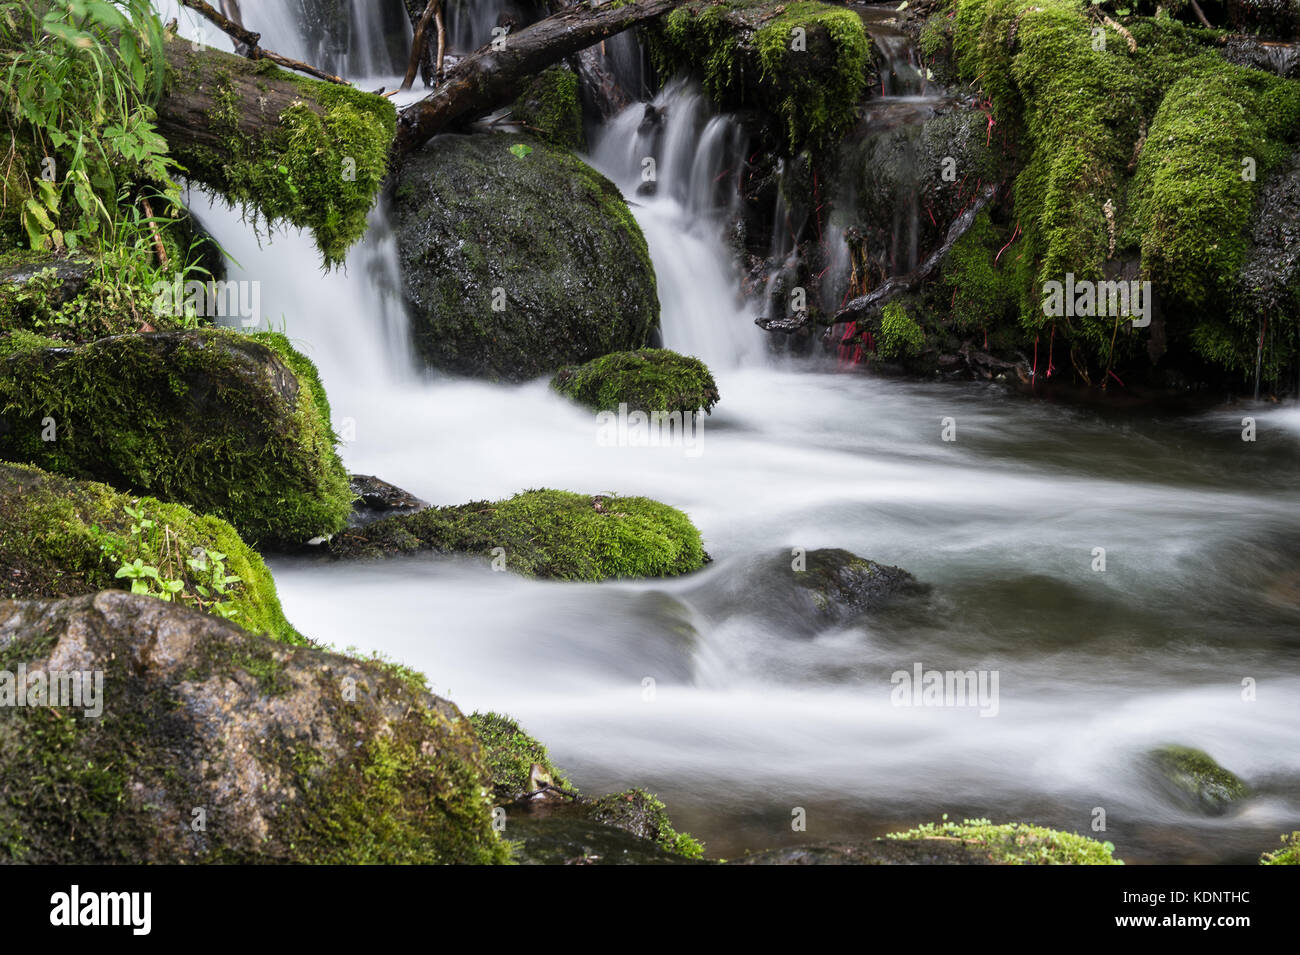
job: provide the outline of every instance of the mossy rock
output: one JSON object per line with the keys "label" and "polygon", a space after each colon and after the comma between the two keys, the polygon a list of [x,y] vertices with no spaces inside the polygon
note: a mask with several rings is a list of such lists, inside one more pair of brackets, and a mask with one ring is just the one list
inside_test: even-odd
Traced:
{"label": "mossy rock", "polygon": [[546,141],[565,148],[581,151],[587,149],[577,74],[565,66],[556,66],[543,71],[529,83],[510,108],[510,120]]}
{"label": "mossy rock", "polygon": [[562,772],[551,762],[545,747],[522,730],[516,721],[507,716],[493,712],[482,713],[474,712],[469,718],[484,753],[484,761],[495,796],[499,799],[513,800],[534,791],[533,783],[536,779],[533,767],[538,766],[549,785],[567,790],[572,788]]}
{"label": "mossy rock", "polygon": [[1117,865],[1123,863],[1113,857],[1114,846],[1108,842],[1102,842],[1080,835],[1023,823],[994,824],[985,819],[966,820],[960,823],[946,820],[939,823],[925,824],[905,832],[887,834],[886,838],[892,840],[929,842],[936,840],[953,840],[998,864],[1033,865]]}
{"label": "mossy rock", "polygon": [[410,515],[395,516],[339,535],[329,542],[329,553],[338,558],[372,557],[428,551],[479,556],[526,576],[556,579],[596,581],[606,579],[674,576],[698,570],[708,561],[699,532],[683,512],[644,497],[592,496],[554,490],[530,490],[505,500],[432,508]]}
{"label": "mossy rock", "polygon": [[1287,836],[1281,836],[1282,848],[1261,854],[1260,865],[1300,865],[1300,831],[1296,831]]}
{"label": "mossy rock", "polygon": [[493,830],[481,755],[471,727],[455,706],[382,665],[266,640],[217,618],[145,596],[113,591],[56,601],[0,601],[0,669],[78,669],[103,673],[102,712],[97,718],[65,707],[0,707],[0,861],[45,864],[315,863],[491,863],[508,861],[508,849]]}
{"label": "mossy rock", "polygon": [[1160,786],[1179,803],[1215,815],[1225,813],[1232,803],[1249,795],[1249,787],[1238,777],[1221,766],[1204,751],[1180,745],[1164,745],[1153,750],[1147,758]]}
{"label": "mossy rock", "polygon": [[74,596],[111,588],[129,587],[129,581],[115,576],[119,566],[101,550],[105,535],[128,540],[134,519],[126,513],[128,506],[138,509],[173,535],[177,554],[187,558],[195,546],[225,554],[226,572],[241,578],[232,593],[233,621],[248,631],[290,643],[306,643],[284,617],[272,577],[259,554],[244,543],[230,524],[214,516],[196,514],[181,505],[128,496],[102,484],[72,480],[20,465],[0,463],[0,598],[29,598]]}
{"label": "mossy rock", "polygon": [[596,411],[618,411],[623,404],[628,411],[697,413],[702,410],[709,414],[719,398],[717,386],[707,367],[698,358],[683,355],[664,349],[641,349],[604,355],[583,365],[562,368],[553,378],[551,384],[556,391]]}
{"label": "mossy rock", "polygon": [[632,789],[600,797],[589,803],[588,813],[591,820],[625,830],[641,838],[655,843],[668,852],[691,859],[703,858],[704,845],[688,834],[676,831],[672,825],[664,803],[654,795],[642,789]]}
{"label": "mossy rock", "polygon": [[663,76],[685,71],[700,77],[708,94],[726,108],[757,109],[775,118],[789,153],[826,144],[852,127],[857,117],[857,106],[868,86],[871,69],[871,42],[860,16],[851,9],[819,2],[767,0],[691,0],[646,27],[652,61]]}
{"label": "mossy rock", "polygon": [[497,380],[524,381],[607,353],[646,346],[660,317],[655,277],[644,237],[617,187],[567,150],[521,134],[441,135],[407,161],[396,177],[394,223],[415,348],[430,367]]}
{"label": "mossy rock", "polygon": [[829,621],[843,621],[880,609],[899,597],[922,593],[925,589],[910,572],[895,566],[884,565],[839,548],[825,548],[808,551],[793,559],[787,553],[774,557],[770,565],[776,572],[775,578],[784,578],[785,586],[780,589],[788,592],[791,584],[794,603],[804,616]]}
{"label": "mossy rock", "polygon": [[297,545],[344,527],[354,498],[335,448],[328,403],[312,363],[276,333],[243,334],[229,330],[209,329],[109,337],[78,347],[54,348],[33,340],[18,343],[0,363],[0,457],[32,464],[64,475],[102,481],[124,491],[147,494],[227,519],[245,539],[258,544]]}

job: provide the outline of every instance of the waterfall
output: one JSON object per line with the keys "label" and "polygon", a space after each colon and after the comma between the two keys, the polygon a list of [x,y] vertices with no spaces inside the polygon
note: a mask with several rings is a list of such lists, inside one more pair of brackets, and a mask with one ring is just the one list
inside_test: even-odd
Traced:
{"label": "waterfall", "polygon": [[665,347],[698,356],[714,367],[728,367],[756,359],[763,354],[762,332],[752,323],[756,311],[740,294],[738,276],[725,241],[726,220],[736,199],[744,152],[744,135],[739,125],[728,116],[715,114],[700,89],[679,79],[668,84],[650,104],[636,103],[612,119],[599,133],[590,160],[621,187],[646,238],[657,275]]}

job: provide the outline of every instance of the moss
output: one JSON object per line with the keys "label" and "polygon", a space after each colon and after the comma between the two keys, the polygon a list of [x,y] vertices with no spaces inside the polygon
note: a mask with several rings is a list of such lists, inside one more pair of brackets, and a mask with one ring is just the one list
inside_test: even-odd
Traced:
{"label": "moss", "polygon": [[669,852],[692,859],[702,858],[705,846],[689,834],[678,832],[673,828],[664,803],[655,796],[641,789],[632,789],[621,793],[607,795],[592,801],[588,809],[590,818],[597,822],[630,832],[639,837],[653,841]]}
{"label": "moss", "polygon": [[643,349],[630,352],[619,352],[597,358],[581,366],[562,368],[550,382],[556,391],[597,411],[617,411],[620,404],[626,404],[629,411],[659,411],[693,413],[703,410],[710,413],[719,398],[716,383],[704,363],[693,357],[683,356],[665,349]]}
{"label": "moss", "polygon": [[698,570],[707,560],[699,533],[684,513],[644,497],[591,496],[555,490],[531,490],[502,501],[433,508],[411,515],[395,516],[337,536],[330,544],[332,553],[340,557],[374,556],[428,550],[504,558],[505,568],[528,576],[572,580],[673,576]]}
{"label": "moss", "polygon": [[[320,82],[276,68],[267,61],[248,61],[231,56],[223,61],[227,77],[216,84],[208,125],[221,144],[217,149],[196,149],[185,155],[188,177],[212,186],[233,202],[259,213],[272,223],[281,221],[311,229],[326,266],[341,264],[348,248],[366,232],[366,217],[388,169],[389,150],[396,128],[396,110],[387,99],[344,85]],[[264,80],[295,85],[302,95],[264,125],[266,132],[258,139],[242,129],[234,76],[256,74]],[[169,71],[168,85],[180,88],[194,81],[182,55],[181,64]],[[209,59],[220,54],[204,51]]]}
{"label": "moss", "polygon": [[[335,451],[327,403],[311,362],[294,352],[282,335],[247,336],[227,329],[110,337],[76,348],[49,350],[27,347],[0,362],[0,411],[8,431],[0,435],[0,455],[74,477],[102,480],[119,488],[182,503],[230,521],[247,538],[255,542],[296,544],[343,528],[353,502],[347,475]],[[55,440],[42,440],[47,417],[56,424]]]}
{"label": "moss", "polygon": [[905,832],[887,834],[886,838],[896,840],[958,840],[965,846],[971,846],[987,852],[993,861],[1004,864],[1057,865],[1118,865],[1123,863],[1113,857],[1114,846],[1108,842],[1101,842],[1079,835],[1021,823],[993,824],[988,819],[971,819],[959,823],[947,821],[946,816],[943,822],[925,824]]}
{"label": "moss", "polygon": [[1288,836],[1284,835],[1280,838],[1283,845],[1281,849],[1263,853],[1260,860],[1260,865],[1300,865],[1300,831],[1295,831]]}
{"label": "moss", "polygon": [[5,531],[0,537],[0,597],[13,598],[68,596],[112,588],[129,588],[129,581],[115,577],[117,566],[100,548],[105,534],[128,538],[132,519],[126,512],[127,505],[142,507],[149,518],[172,530],[180,553],[188,555],[194,546],[226,554],[227,571],[242,580],[233,596],[234,622],[250,632],[265,634],[277,640],[300,644],[306,641],[285,619],[270,572],[257,552],[245,544],[230,525],[217,517],[198,515],[180,505],[122,494],[103,484],[73,481],[16,464],[0,464],[0,521]]}
{"label": "moss", "polygon": [[[818,2],[773,3],[768,0],[732,0],[720,4],[695,1],[671,11],[651,33],[651,54],[662,73],[688,70],[701,76],[707,93],[728,107],[756,106],[779,118],[792,154],[805,146],[817,147],[848,131],[856,120],[857,104],[866,87],[870,64],[871,41],[857,12]],[[803,29],[806,49],[792,49],[794,30]]]}
{"label": "moss", "polygon": [[585,150],[586,144],[578,77],[572,70],[557,66],[544,71],[532,80],[511,108],[512,119],[546,141],[574,150]]}
{"label": "moss", "polygon": [[493,712],[483,713],[477,712],[468,717],[483,750],[485,766],[497,797],[511,799],[532,791],[533,766],[537,763],[549,777],[552,785],[573,792],[573,788],[564,775],[551,761],[545,747],[522,730],[517,722],[507,716]]}
{"label": "moss", "polygon": [[1178,791],[1211,812],[1221,812],[1232,802],[1248,795],[1249,789],[1241,779],[1221,766],[1203,751],[1180,745],[1164,745],[1151,752],[1150,758],[1153,766],[1163,779]]}
{"label": "moss", "polygon": [[924,335],[920,326],[908,315],[904,306],[899,301],[892,301],[885,306],[882,312],[878,352],[884,358],[905,358],[914,356],[920,352],[924,344]]}

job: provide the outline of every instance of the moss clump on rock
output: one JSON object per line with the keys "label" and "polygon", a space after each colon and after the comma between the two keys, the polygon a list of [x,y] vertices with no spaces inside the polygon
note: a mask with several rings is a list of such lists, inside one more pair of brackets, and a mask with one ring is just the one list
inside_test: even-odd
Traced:
{"label": "moss clump on rock", "polygon": [[58,601],[0,601],[0,670],[72,668],[103,672],[102,713],[96,717],[65,707],[7,706],[0,708],[0,860],[44,864],[319,863],[496,863],[508,861],[508,848],[493,831],[480,752],[468,720],[451,704],[412,685],[386,667],[303,647],[290,647],[251,635],[225,621],[152,598],[113,591]]}
{"label": "moss clump on rock", "polygon": [[645,240],[618,188],[567,150],[525,135],[441,135],[407,161],[398,175],[394,204],[394,220],[415,348],[429,365],[455,373],[512,381],[527,380],[610,352],[646,346],[660,316],[655,277]]}
{"label": "moss clump on rock", "polygon": [[[345,85],[317,81],[277,68],[267,60],[250,60],[203,49],[207,73],[199,68],[198,56],[185,41],[168,42],[167,89],[185,89],[212,75],[212,63],[219,63],[215,88],[204,91],[215,104],[206,117],[209,137],[217,141],[217,146],[189,145],[181,156],[188,178],[210,185],[234,203],[255,211],[272,223],[281,221],[311,229],[326,265],[341,263],[349,247],[365,233],[366,217],[388,169],[389,150],[396,128],[396,110],[387,99]],[[242,117],[240,88],[251,86],[267,91],[270,83],[302,91],[298,99],[266,95],[256,98],[266,116]]]}
{"label": "moss clump on rock", "polygon": [[870,68],[871,42],[860,17],[855,11],[819,2],[778,3],[773,0],[727,0],[721,4],[695,0],[675,9],[649,29],[651,55],[661,73],[688,71],[700,76],[709,95],[728,107],[758,107],[778,118],[791,153],[805,146],[817,147],[848,130],[855,120],[858,102],[866,87]]}
{"label": "moss clump on rock", "polygon": [[1149,753],[1149,761],[1164,787],[1182,802],[1214,814],[1225,812],[1230,803],[1249,795],[1249,787],[1238,777],[1218,764],[1215,760],[1202,750],[1179,745],[1163,745]]}
{"label": "moss clump on rock", "polygon": [[232,591],[233,621],[245,629],[289,643],[306,642],[284,617],[271,574],[260,556],[240,539],[234,528],[220,518],[195,514],[181,505],[128,496],[102,484],[74,481],[25,466],[0,462],[0,598],[29,598],[79,595],[104,589],[129,587],[129,580],[115,577],[118,566],[101,548],[106,535],[128,540],[133,519],[125,508],[137,508],[171,533],[176,551],[184,559],[197,547],[224,554],[227,572],[241,579]]}
{"label": "moss clump on rock", "polygon": [[101,480],[118,488],[180,503],[229,520],[248,541],[266,544],[302,544],[312,537],[334,533],[345,525],[353,501],[347,475],[335,451],[327,401],[312,364],[277,333],[246,335],[227,330],[210,329],[110,337],[72,348],[47,348],[32,340],[0,361],[0,455],[73,477]]}
{"label": "moss clump on rock", "polygon": [[586,143],[582,108],[579,96],[579,82],[576,73],[562,65],[544,71],[531,81],[511,107],[511,120],[548,142],[573,150],[586,150]]}
{"label": "moss clump on rock", "polygon": [[624,792],[602,796],[592,801],[588,808],[589,818],[599,823],[621,829],[653,842],[671,853],[693,859],[703,858],[705,846],[689,834],[678,832],[673,828],[664,803],[654,795],[642,789],[632,789]]}
{"label": "moss clump on rock", "polygon": [[699,533],[685,513],[644,497],[591,496],[556,490],[531,490],[501,501],[432,508],[413,515],[395,516],[337,536],[328,546],[335,557],[368,557],[424,551],[468,554],[503,561],[506,568],[528,576],[557,579],[597,581],[605,579],[673,576],[697,570],[707,562]]}
{"label": "moss clump on rock", "polygon": [[572,789],[564,775],[551,761],[545,747],[522,730],[516,721],[505,715],[493,712],[481,713],[475,712],[469,718],[483,750],[484,762],[495,794],[498,798],[514,799],[533,791],[533,765],[540,766],[550,785],[568,790]]}
{"label": "moss clump on rock", "polygon": [[946,817],[941,823],[927,823],[905,832],[887,834],[886,838],[893,840],[957,840],[964,846],[987,855],[991,861],[1002,864],[1057,865],[1119,865],[1123,863],[1113,857],[1114,845],[1108,842],[1101,842],[1075,834],[1022,823],[994,824],[986,819],[974,819],[961,822],[948,821]]}
{"label": "moss clump on rock", "polygon": [[605,355],[581,366],[568,366],[558,371],[550,383],[556,391],[596,411],[617,411],[620,405],[626,405],[629,411],[695,413],[702,410],[709,414],[720,397],[710,370],[697,358],[683,355],[664,349],[641,349]]}
{"label": "moss clump on rock", "polygon": [[1261,854],[1260,865],[1300,865],[1300,831],[1295,831],[1288,836],[1284,835],[1281,838],[1282,848]]}

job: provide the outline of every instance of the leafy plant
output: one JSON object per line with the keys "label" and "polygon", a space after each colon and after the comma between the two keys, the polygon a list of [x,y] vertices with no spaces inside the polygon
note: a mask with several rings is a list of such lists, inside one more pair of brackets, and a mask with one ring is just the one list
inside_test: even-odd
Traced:
{"label": "leafy plant", "polygon": [[127,538],[94,527],[102,554],[118,566],[114,577],[130,581],[131,592],[155,597],[164,601],[181,603],[229,620],[237,615],[234,599],[240,594],[241,577],[227,572],[226,554],[200,547],[193,548],[184,556],[180,539],[169,525],[156,522],[147,515],[143,507],[126,504],[123,509],[131,521]]}

